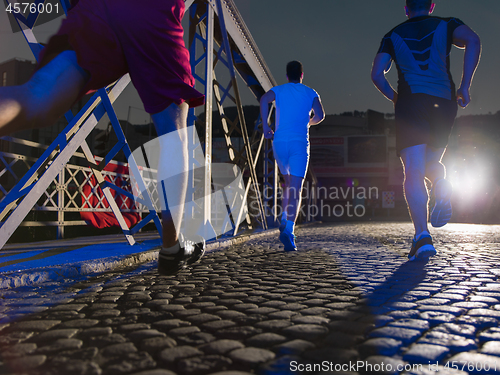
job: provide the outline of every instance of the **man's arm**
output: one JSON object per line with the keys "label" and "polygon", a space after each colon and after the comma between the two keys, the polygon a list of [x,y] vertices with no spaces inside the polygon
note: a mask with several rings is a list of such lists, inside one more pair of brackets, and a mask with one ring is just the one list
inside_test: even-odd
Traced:
{"label": "man's arm", "polygon": [[261,97],[260,102],[260,112],[263,125],[263,129],[264,135],[266,139],[272,139],[274,135],[273,130],[269,126],[268,122],[269,112],[269,104],[275,101],[275,95],[274,91],[270,90]]}
{"label": "man's arm", "polygon": [[322,105],[321,101],[319,97],[315,97],[313,100],[312,109],[314,113],[314,116],[310,119],[309,124],[310,126],[319,124],[320,123],[324,120],[325,116],[324,109]]}
{"label": "man's arm", "polygon": [[481,51],[481,44],[479,36],[466,25],[461,25],[454,30],[453,37],[453,44],[460,48],[465,48],[463,70],[462,78],[460,86],[457,92],[457,101],[460,106],[464,108],[470,103],[470,86],[476,69],[479,62]]}
{"label": "man's arm", "polygon": [[392,59],[391,55],[387,53],[378,53],[375,58],[373,64],[371,73],[371,77],[374,84],[381,93],[388,99],[396,103],[397,99],[397,93],[386,79],[385,74],[389,71],[391,67]]}

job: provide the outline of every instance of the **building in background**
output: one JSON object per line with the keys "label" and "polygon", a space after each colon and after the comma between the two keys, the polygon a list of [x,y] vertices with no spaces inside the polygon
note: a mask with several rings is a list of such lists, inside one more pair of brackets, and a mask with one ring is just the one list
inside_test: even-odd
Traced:
{"label": "building in background", "polygon": [[[323,220],[339,220],[378,217],[407,217],[407,212],[402,188],[403,176],[401,165],[396,150],[394,117],[368,109],[368,112],[351,112],[338,115],[327,115],[322,124],[310,128],[311,157],[310,166],[317,178],[319,187],[317,191],[307,194],[316,194],[319,204],[319,213]],[[384,192],[390,192],[394,199],[394,208],[385,208],[383,200]]]}
{"label": "building in background", "polygon": [[15,58],[10,60],[0,63],[0,74],[2,81],[2,86],[10,86],[23,84],[27,82],[31,76],[35,68],[36,64],[35,62],[18,58]]}

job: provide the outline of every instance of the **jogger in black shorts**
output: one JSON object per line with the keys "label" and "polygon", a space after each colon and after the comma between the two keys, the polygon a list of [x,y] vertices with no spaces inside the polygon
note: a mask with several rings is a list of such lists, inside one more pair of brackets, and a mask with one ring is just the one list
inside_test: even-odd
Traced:
{"label": "jogger in black shorts", "polygon": [[[431,195],[435,197],[435,204],[431,212],[431,224],[435,227],[444,226],[451,218],[452,211],[450,202],[452,186],[445,178],[445,167],[441,162],[457,111],[457,104],[464,108],[470,103],[469,91],[473,76],[479,61],[481,46],[479,36],[457,18],[431,17],[435,4],[430,0],[406,0],[406,14],[409,20],[393,28],[383,39],[373,64],[372,79],[376,87],[395,105],[397,148],[405,173],[404,188],[406,201],[415,229],[415,236],[408,256],[410,260],[425,259],[436,254],[427,225],[429,196],[425,183],[426,178],[432,183]],[[457,92],[451,78],[449,60],[452,45],[465,50],[462,80]],[[390,70],[393,60],[398,68],[398,92],[394,90],[384,76]]]}

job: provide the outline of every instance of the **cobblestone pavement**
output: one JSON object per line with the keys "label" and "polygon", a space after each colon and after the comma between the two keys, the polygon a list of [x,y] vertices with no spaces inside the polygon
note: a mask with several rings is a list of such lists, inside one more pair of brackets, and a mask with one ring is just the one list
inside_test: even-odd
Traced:
{"label": "cobblestone pavement", "polygon": [[159,277],[153,262],[123,273],[110,273],[68,285],[45,285],[0,291],[0,374],[55,375],[127,374],[144,375],[260,374],[317,373],[431,374],[438,370],[442,374],[500,373],[500,259],[500,226],[486,226],[453,224],[433,232],[438,255],[426,263],[405,261],[412,235],[409,223],[360,223],[356,224],[322,224],[298,229],[299,252],[286,254],[275,238],[265,237],[209,254],[196,266],[173,277]]}

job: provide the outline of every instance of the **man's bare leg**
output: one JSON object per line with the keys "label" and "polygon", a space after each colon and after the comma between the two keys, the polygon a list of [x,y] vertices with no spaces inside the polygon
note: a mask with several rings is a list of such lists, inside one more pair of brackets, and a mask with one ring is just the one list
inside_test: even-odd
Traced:
{"label": "man's bare leg", "polygon": [[426,144],[409,147],[401,151],[401,158],[404,169],[404,187],[405,197],[409,211],[415,230],[415,236],[425,231],[428,232],[427,224],[428,214],[428,192],[425,184],[426,162]]}
{"label": "man's bare leg", "polygon": [[166,203],[166,207],[162,207],[162,225],[163,247],[169,248],[177,244],[179,231],[181,226],[187,187],[188,169],[188,146],[187,117],[189,107],[187,103],[183,103],[179,106],[173,104],[160,113],[153,114],[152,118],[160,138],[160,149],[158,167],[158,192],[165,195],[162,199]]}
{"label": "man's bare leg", "polygon": [[[401,159],[403,163],[405,175],[404,188],[405,196],[410,214],[412,220],[415,228],[415,236],[412,242],[412,246],[408,255],[410,261],[417,259],[427,259],[437,253],[433,245],[432,238],[429,233],[427,225],[428,215],[428,202],[429,198],[427,188],[425,184],[426,166],[427,165],[426,152],[427,146],[424,144],[407,148],[401,151]],[[438,172],[437,166],[434,172]]]}
{"label": "man's bare leg", "polygon": [[189,152],[187,118],[189,106],[184,103],[178,106],[173,104],[162,112],[152,115],[159,137],[160,149],[158,167],[158,193],[162,195],[161,199],[162,205],[162,223],[163,245],[159,253],[158,264],[158,270],[161,275],[173,275],[182,269],[198,261],[204,253],[205,243],[204,238],[187,238],[183,243],[179,243],[179,235],[185,203],[189,168],[188,162]]}
{"label": "man's bare leg", "polygon": [[77,63],[75,51],[64,51],[42,68],[37,71],[25,85],[0,87],[0,136],[4,136],[17,131],[33,128],[40,128],[52,125],[67,111],[78,98],[89,76]]}

